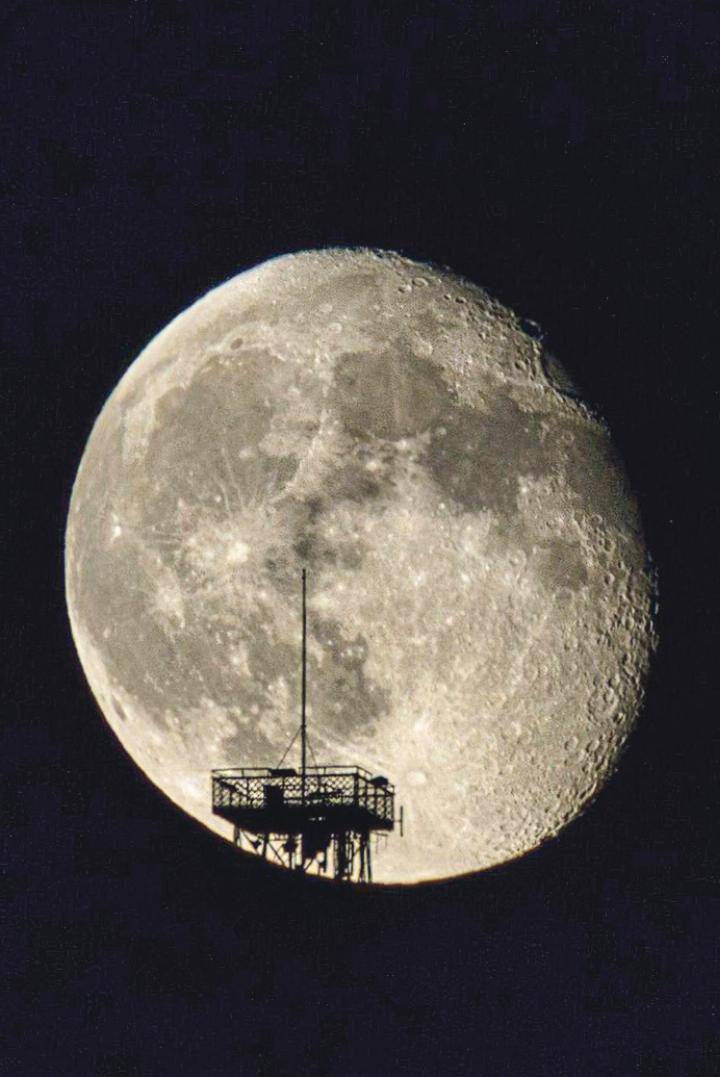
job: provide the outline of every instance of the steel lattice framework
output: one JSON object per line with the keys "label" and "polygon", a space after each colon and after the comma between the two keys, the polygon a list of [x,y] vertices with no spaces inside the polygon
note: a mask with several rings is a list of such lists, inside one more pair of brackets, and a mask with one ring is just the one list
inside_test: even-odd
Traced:
{"label": "steel lattice framework", "polygon": [[[302,571],[302,644],[301,769],[281,766],[273,768],[246,767],[214,770],[212,774],[212,811],[233,825],[235,845],[274,860],[286,868],[305,872],[311,869],[321,872],[331,871],[337,880],[372,881],[371,838],[393,831],[395,824],[395,790],[385,777],[375,776],[360,766],[308,766],[306,708],[307,686],[307,658],[306,569]],[[402,808],[398,821],[402,832]]]}
{"label": "steel lattice framework", "polygon": [[384,777],[374,777],[362,767],[338,766],[306,767],[304,773],[291,768],[242,768],[212,771],[213,812],[233,824],[235,844],[260,853],[291,869],[331,871],[335,878],[372,881],[371,835],[391,831],[395,823],[394,806],[395,790]]}

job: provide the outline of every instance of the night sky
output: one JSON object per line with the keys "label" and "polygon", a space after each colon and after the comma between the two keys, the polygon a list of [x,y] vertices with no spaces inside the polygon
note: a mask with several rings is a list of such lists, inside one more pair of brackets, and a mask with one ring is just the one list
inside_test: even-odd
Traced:
{"label": "night sky", "polygon": [[[3,780],[3,1052],[7,1074],[97,1077],[443,1074],[482,1077],[714,1077],[720,1070],[720,885],[718,599],[720,378],[717,347],[720,54],[720,6],[708,0],[440,3],[84,2],[26,2],[3,7],[0,183],[2,243],[2,381],[5,550]],[[64,605],[62,541],[72,481],[94,418],[129,363],[166,322],[212,285],[276,253],[332,244],[370,244],[451,266],[545,328],[546,340],[610,424],[636,490],[660,582],[659,647],[644,713],[617,773],[592,808],[558,839],[516,863],[449,884],[370,893],[287,877],[243,858],[167,802],[125,755],[93,702],[73,647]]]}

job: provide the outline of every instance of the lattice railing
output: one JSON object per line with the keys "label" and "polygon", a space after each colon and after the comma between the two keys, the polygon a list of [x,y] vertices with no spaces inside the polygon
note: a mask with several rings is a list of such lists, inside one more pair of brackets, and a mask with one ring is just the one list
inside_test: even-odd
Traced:
{"label": "lattice railing", "polygon": [[271,771],[252,768],[213,772],[213,807],[259,810],[265,808],[269,802],[268,790],[276,789],[280,791],[283,805],[290,808],[318,804],[363,808],[390,825],[394,820],[394,788],[386,783],[378,784],[364,768],[334,767],[307,768],[305,782],[305,797],[303,803],[303,781],[300,773],[275,774]]}

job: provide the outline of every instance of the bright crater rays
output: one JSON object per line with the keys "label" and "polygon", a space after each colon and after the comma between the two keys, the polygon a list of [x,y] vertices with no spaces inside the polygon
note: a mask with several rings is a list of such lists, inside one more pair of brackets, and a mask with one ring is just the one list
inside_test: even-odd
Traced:
{"label": "bright crater rays", "polygon": [[66,541],[67,598],[74,638],[90,685],[108,721],[137,763],[179,806],[227,837],[230,828],[210,811],[209,772],[215,766],[276,765],[299,724],[299,569],[308,567],[310,732],[318,761],[361,765],[391,778],[405,807],[406,837],[392,836],[374,863],[377,881],[412,882],[477,870],[522,854],[556,833],[584,807],[612,770],[638,712],[655,637],[651,614],[655,594],[635,503],[606,429],[579,401],[563,371],[513,315],[483,290],[450,274],[385,252],[337,249],[283,256],[240,275],[199,300],[157,336],[125,374],[94,426],[73,490]]}

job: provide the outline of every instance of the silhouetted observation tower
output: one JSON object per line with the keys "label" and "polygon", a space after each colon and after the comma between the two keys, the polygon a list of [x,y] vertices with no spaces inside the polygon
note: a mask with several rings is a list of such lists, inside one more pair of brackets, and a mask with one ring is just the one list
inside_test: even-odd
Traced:
{"label": "silhouetted observation tower", "polygon": [[[302,570],[302,639],[301,724],[278,766],[273,768],[245,767],[212,771],[212,812],[233,824],[235,844],[295,871],[331,872],[335,879],[371,882],[372,878],[371,838],[393,831],[395,824],[395,789],[384,776],[375,776],[360,766],[307,766],[308,744],[306,710],[307,688],[307,639],[306,572]],[[300,738],[300,769],[282,766],[299,734]],[[402,832],[402,808],[398,820]]]}

